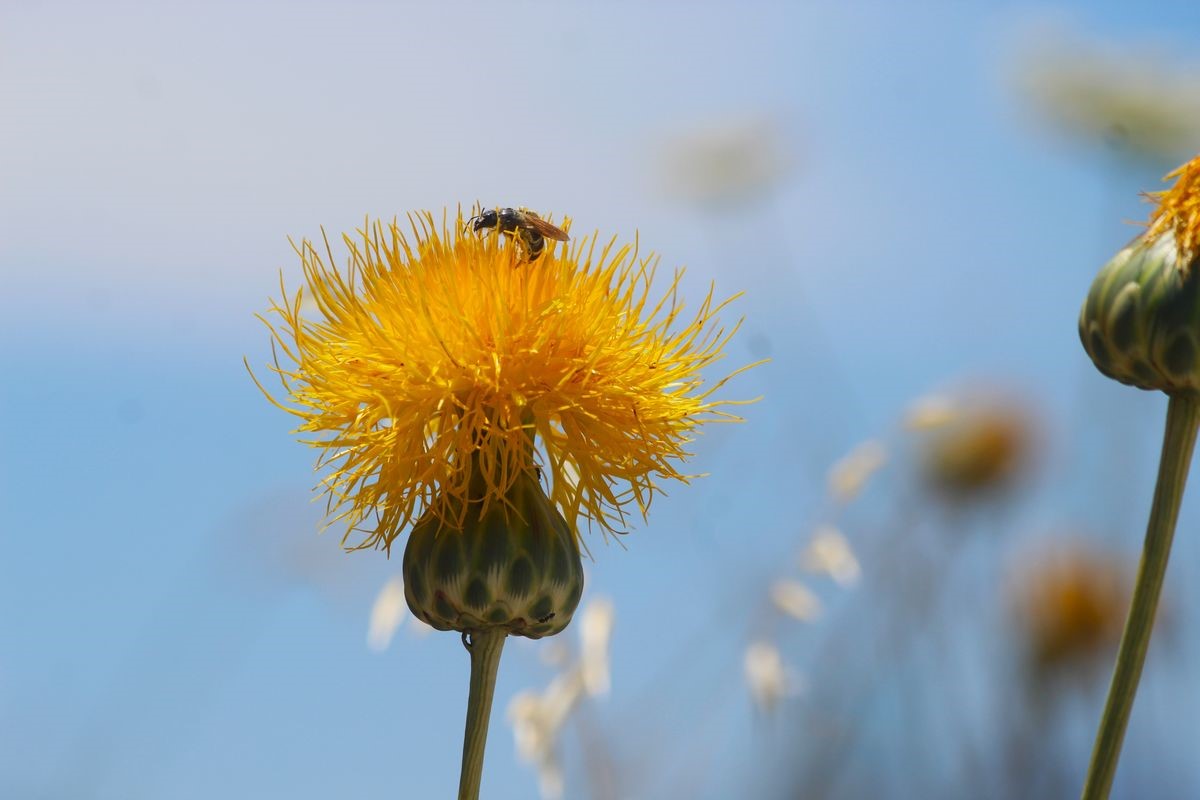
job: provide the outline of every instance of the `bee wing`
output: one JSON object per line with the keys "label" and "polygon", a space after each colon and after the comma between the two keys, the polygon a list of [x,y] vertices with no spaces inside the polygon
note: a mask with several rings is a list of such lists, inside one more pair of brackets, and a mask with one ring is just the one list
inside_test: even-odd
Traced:
{"label": "bee wing", "polygon": [[558,241],[569,241],[569,236],[565,231],[538,217],[531,212],[524,212],[525,215],[524,224],[531,229],[543,236],[550,239]]}

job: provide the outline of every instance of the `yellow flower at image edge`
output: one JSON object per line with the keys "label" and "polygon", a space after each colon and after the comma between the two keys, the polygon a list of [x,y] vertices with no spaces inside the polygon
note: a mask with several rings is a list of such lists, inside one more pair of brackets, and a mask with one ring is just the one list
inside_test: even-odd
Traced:
{"label": "yellow flower at image edge", "polygon": [[[690,478],[677,470],[697,427],[708,421],[738,421],[713,394],[735,372],[709,386],[699,374],[719,359],[737,326],[722,328],[716,316],[731,299],[716,303],[711,289],[695,311],[685,315],[679,295],[679,270],[663,295],[651,295],[657,259],[640,258],[634,245],[600,244],[594,236],[547,248],[545,255],[529,262],[497,232],[467,233],[461,211],[450,228],[427,212],[410,216],[411,236],[394,223],[369,222],[355,235],[342,237],[350,255],[347,269],[338,270],[328,240],[319,250],[306,240],[298,246],[307,285],[273,304],[266,319],[278,348],[275,369],[287,394],[275,403],[298,417],[305,442],[323,450],[319,462],[331,517],[362,537],[350,548],[389,547],[402,531],[502,527],[514,517],[527,527],[551,529],[561,542],[541,556],[516,548],[485,557],[512,565],[529,555],[534,573],[557,559],[578,560],[577,524],[582,518],[615,533],[623,528],[630,503],[644,516],[661,480]],[[457,576],[483,558],[469,549],[431,544],[426,557]],[[478,588],[480,618],[466,621],[483,626],[504,576]],[[429,612],[436,627],[460,627]]]}

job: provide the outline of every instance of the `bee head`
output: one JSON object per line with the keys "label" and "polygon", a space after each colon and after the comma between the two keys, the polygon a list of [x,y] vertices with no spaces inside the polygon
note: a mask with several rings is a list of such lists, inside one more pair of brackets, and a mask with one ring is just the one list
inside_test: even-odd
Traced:
{"label": "bee head", "polygon": [[475,232],[496,227],[498,220],[498,215],[496,209],[488,209],[478,215],[471,218],[468,222],[468,226]]}

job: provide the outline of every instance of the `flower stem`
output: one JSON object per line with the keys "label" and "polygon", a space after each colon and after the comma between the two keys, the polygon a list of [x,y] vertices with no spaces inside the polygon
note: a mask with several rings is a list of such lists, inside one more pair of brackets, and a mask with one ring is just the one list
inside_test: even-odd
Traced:
{"label": "flower stem", "polygon": [[463,636],[464,643],[469,651],[471,660],[470,683],[458,800],[478,800],[481,782],[482,770],[495,683],[506,632],[499,628],[472,632]]}
{"label": "flower stem", "polygon": [[1126,728],[1147,652],[1177,519],[1200,421],[1200,397],[1179,395],[1170,397],[1158,476],[1140,564],[1128,616],[1120,644],[1115,668],[1082,794],[1083,800],[1102,800],[1109,796]]}

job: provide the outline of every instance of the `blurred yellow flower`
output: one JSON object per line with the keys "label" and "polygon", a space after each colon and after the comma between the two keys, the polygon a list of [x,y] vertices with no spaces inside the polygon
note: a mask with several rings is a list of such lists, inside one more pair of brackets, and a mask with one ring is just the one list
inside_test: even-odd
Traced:
{"label": "blurred yellow flower", "polygon": [[1033,667],[1041,673],[1061,669],[1075,674],[1083,664],[1100,665],[1096,658],[1104,656],[1117,646],[1131,589],[1131,568],[1119,558],[1081,541],[1039,548],[1029,553],[1018,567],[1011,594],[1013,611]]}
{"label": "blurred yellow flower", "polygon": [[465,512],[468,487],[473,501],[502,503],[518,478],[548,479],[550,498],[573,527],[582,516],[609,532],[622,529],[631,502],[644,515],[663,478],[687,481],[677,467],[702,422],[739,420],[724,408],[738,403],[712,398],[727,378],[707,385],[699,373],[718,360],[737,327],[723,328],[716,317],[730,300],[715,302],[712,287],[694,312],[683,315],[679,270],[661,297],[650,295],[658,259],[640,256],[636,247],[586,236],[566,246],[548,242],[545,255],[528,263],[495,232],[470,233],[462,212],[438,225],[428,211],[410,215],[411,235],[395,223],[370,222],[343,240],[349,252],[348,267],[339,271],[327,237],[320,250],[304,239],[298,246],[306,285],[290,294],[285,286],[263,319],[271,329],[284,398],[272,402],[297,417],[305,442],[323,451],[316,466],[330,470],[323,481],[331,517],[362,537],[351,548],[389,547],[401,532],[428,512],[454,525]]}
{"label": "blurred yellow flower", "polygon": [[1037,437],[1032,418],[1022,406],[996,396],[963,403],[954,416],[935,427],[925,429],[923,461],[925,477],[935,489],[950,498],[959,499],[973,498],[990,490],[1006,487],[1032,463]]}

